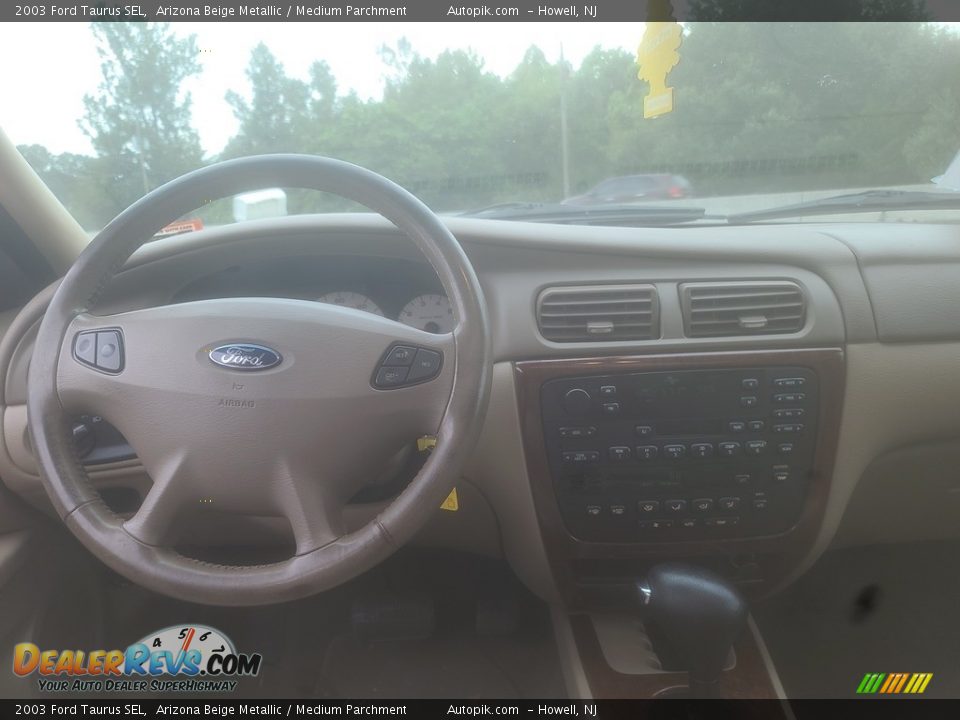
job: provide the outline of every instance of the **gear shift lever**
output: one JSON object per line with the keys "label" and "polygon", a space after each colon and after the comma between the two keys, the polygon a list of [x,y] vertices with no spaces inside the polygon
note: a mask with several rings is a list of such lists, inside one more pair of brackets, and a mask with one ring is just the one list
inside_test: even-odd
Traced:
{"label": "gear shift lever", "polygon": [[658,565],[652,568],[645,579],[637,584],[643,609],[644,622],[655,649],[662,658],[669,658],[688,671],[691,695],[698,698],[717,696],[719,678],[731,647],[745,627],[747,608],[741,596],[729,582],[714,573],[698,567],[672,563]]}

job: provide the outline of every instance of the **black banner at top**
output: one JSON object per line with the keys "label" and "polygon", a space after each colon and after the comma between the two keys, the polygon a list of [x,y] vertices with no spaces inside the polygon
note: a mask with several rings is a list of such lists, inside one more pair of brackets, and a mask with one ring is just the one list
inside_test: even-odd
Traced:
{"label": "black banner at top", "polygon": [[578,3],[566,3],[562,0],[471,0],[466,4],[461,0],[278,0],[130,0],[124,2],[95,0],[25,0],[0,3],[0,21],[105,21],[128,22],[166,21],[217,22],[256,21],[287,22],[361,22],[365,21],[420,22],[637,22],[674,20],[686,22],[709,21],[960,21],[960,0],[590,0]]}

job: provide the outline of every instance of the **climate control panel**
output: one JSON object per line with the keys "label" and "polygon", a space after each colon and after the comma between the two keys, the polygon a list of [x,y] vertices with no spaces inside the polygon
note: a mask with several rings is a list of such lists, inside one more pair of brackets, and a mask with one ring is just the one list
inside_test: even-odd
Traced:
{"label": "climate control panel", "polygon": [[581,540],[599,542],[639,542],[697,540],[771,535],[787,531],[798,520],[806,498],[813,465],[818,415],[818,378],[812,368],[779,366],[738,369],[682,370],[564,378],[546,381],[540,389],[545,442],[557,501],[568,532]]}

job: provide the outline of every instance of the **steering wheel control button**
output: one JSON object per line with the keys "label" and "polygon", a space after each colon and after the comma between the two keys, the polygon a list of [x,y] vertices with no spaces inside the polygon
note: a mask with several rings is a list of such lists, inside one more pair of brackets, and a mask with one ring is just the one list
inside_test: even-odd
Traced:
{"label": "steering wheel control button", "polygon": [[376,389],[393,389],[426,382],[438,377],[443,361],[443,354],[437,351],[425,348],[406,345],[394,345],[388,349],[376,369],[372,383]]}
{"label": "steering wheel control button", "polygon": [[124,355],[122,334],[119,329],[84,331],[76,336],[74,344],[74,356],[77,361],[83,364],[105,372],[114,374],[122,371],[124,366]]}
{"label": "steering wheel control button", "polygon": [[409,371],[407,367],[382,367],[378,372],[375,384],[379,387],[399,387],[405,384]]}
{"label": "steering wheel control button", "polygon": [[442,354],[436,351],[421,348],[417,350],[416,355],[411,366],[408,378],[408,382],[416,382],[431,379],[438,376],[442,362]]}
{"label": "steering wheel control button", "polygon": [[77,335],[75,339],[74,350],[74,355],[77,361],[90,366],[95,366],[96,362],[96,336],[95,332],[82,332]]}
{"label": "steering wheel control button", "polygon": [[407,366],[411,365],[417,352],[416,348],[408,346],[395,346],[388,354],[384,361],[384,365],[391,366]]}

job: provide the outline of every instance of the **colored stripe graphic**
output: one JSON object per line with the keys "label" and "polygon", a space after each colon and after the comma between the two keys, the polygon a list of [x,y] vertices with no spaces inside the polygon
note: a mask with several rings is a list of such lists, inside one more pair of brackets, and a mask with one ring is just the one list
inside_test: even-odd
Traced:
{"label": "colored stripe graphic", "polygon": [[932,673],[867,673],[863,677],[856,690],[856,694],[922,694],[926,689],[932,678]]}

